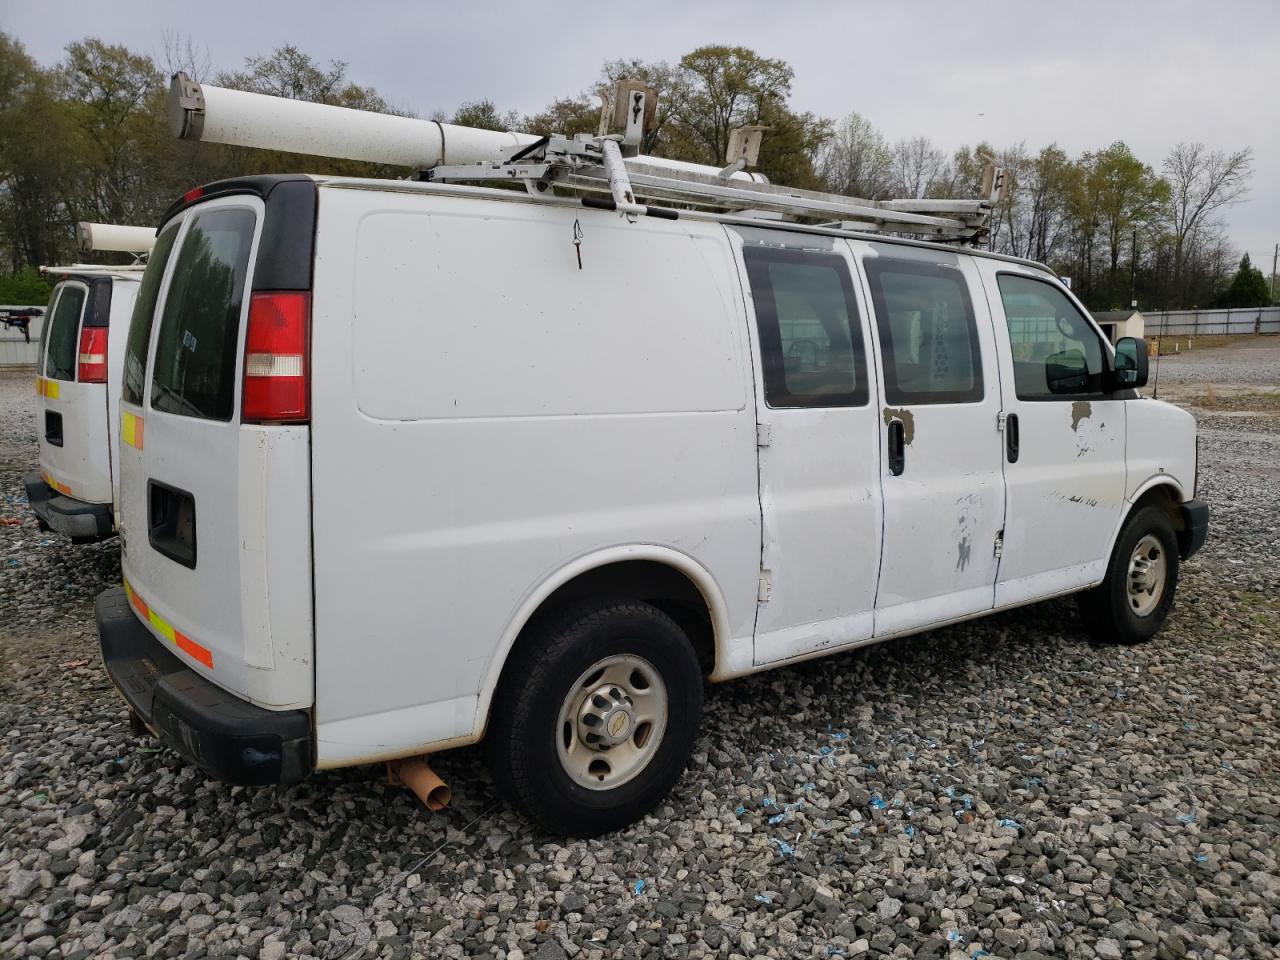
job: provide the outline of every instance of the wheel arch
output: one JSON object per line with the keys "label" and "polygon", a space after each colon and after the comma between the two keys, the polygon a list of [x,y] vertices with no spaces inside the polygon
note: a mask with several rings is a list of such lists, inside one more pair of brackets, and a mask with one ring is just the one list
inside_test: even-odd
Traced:
{"label": "wheel arch", "polygon": [[1185,519],[1180,508],[1188,499],[1183,488],[1174,478],[1166,474],[1153,476],[1144,481],[1128,499],[1127,505],[1112,534],[1107,555],[1110,559],[1121,532],[1132,516],[1145,507],[1152,505],[1160,506],[1169,517],[1176,533],[1181,537],[1185,528]]}
{"label": "wheel arch", "polygon": [[488,724],[493,698],[514,648],[538,620],[573,601],[593,597],[604,599],[637,599],[652,602],[674,618],[689,636],[705,675],[711,675],[722,661],[731,634],[728,608],[722,592],[711,573],[695,559],[679,551],[658,545],[625,545],[594,552],[561,567],[531,590],[507,625],[497,649],[486,669],[478,698],[476,720],[477,736],[482,736]]}

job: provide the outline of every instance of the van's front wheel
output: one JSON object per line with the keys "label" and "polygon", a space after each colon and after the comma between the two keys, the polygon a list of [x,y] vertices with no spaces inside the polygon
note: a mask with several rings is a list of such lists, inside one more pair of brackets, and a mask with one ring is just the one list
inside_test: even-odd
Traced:
{"label": "van's front wheel", "polygon": [[1179,557],[1176,535],[1169,517],[1158,507],[1148,506],[1133,515],[1122,530],[1112,555],[1104,583],[1080,595],[1079,604],[1085,623],[1099,641],[1129,644],[1140,643],[1150,639],[1161,627],[1172,605],[1179,574]]}
{"label": "van's front wheel", "polygon": [[588,836],[607,832],[635,821],[668,794],[686,766],[697,735],[702,705],[702,676],[690,641],[672,618],[651,605],[636,601],[625,601],[587,608],[579,607],[535,627],[514,652],[496,692],[486,742],[493,778],[510,802],[538,824],[558,834]]}

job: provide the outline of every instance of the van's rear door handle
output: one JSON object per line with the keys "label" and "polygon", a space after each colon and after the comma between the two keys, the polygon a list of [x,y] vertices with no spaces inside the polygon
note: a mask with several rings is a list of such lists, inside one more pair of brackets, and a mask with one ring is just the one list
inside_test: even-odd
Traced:
{"label": "van's rear door handle", "polygon": [[1017,463],[1019,456],[1019,447],[1020,441],[1018,416],[1014,412],[1006,415],[1005,428],[1008,463]]}
{"label": "van's rear door handle", "polygon": [[892,476],[900,476],[905,470],[905,430],[903,422],[899,420],[894,420],[889,423],[887,440],[889,467]]}

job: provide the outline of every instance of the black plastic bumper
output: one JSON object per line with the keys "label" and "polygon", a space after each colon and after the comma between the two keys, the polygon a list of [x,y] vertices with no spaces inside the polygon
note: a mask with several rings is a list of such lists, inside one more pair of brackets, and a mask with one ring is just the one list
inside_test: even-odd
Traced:
{"label": "black plastic bumper", "polygon": [[271,711],[242,700],[201,677],[155,639],[134,614],[122,587],[105,590],[95,601],[95,613],[104,663],[111,679],[140,718],[172,748],[216,778],[238,785],[261,785],[291,783],[304,779],[313,770],[310,717],[305,710]]}
{"label": "black plastic bumper", "polygon": [[1207,539],[1210,516],[1210,507],[1205,501],[1192,500],[1180,505],[1184,527],[1178,534],[1180,557],[1185,560],[1198,551]]}
{"label": "black plastic bumper", "polygon": [[36,471],[27,475],[24,480],[28,500],[32,509],[46,527],[77,540],[95,540],[107,538],[115,534],[112,508],[110,504],[85,502],[58,493],[47,484],[40,472]]}

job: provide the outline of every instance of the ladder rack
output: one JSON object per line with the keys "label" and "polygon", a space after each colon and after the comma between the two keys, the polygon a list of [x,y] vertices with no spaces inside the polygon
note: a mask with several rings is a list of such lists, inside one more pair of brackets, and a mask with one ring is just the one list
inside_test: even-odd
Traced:
{"label": "ladder rack", "polygon": [[73,274],[84,276],[104,276],[122,279],[140,279],[147,266],[143,262],[127,265],[74,264],[55,266],[42,266],[38,268],[40,273],[50,275]]}
{"label": "ladder rack", "polygon": [[533,195],[545,195],[555,190],[611,194],[612,200],[582,198],[585,205],[616,209],[627,215],[678,216],[675,209],[640,205],[640,200],[674,203],[721,212],[768,211],[790,219],[867,232],[907,234],[937,241],[978,244],[988,239],[990,215],[1003,187],[1004,171],[991,163],[985,172],[981,198],[973,199],[912,199],[876,201],[729,177],[745,165],[739,160],[716,175],[650,163],[644,158],[621,156],[626,138],[577,136],[572,139],[553,135],[509,151],[501,160],[433,167],[419,175],[427,181],[489,181],[522,182]]}

